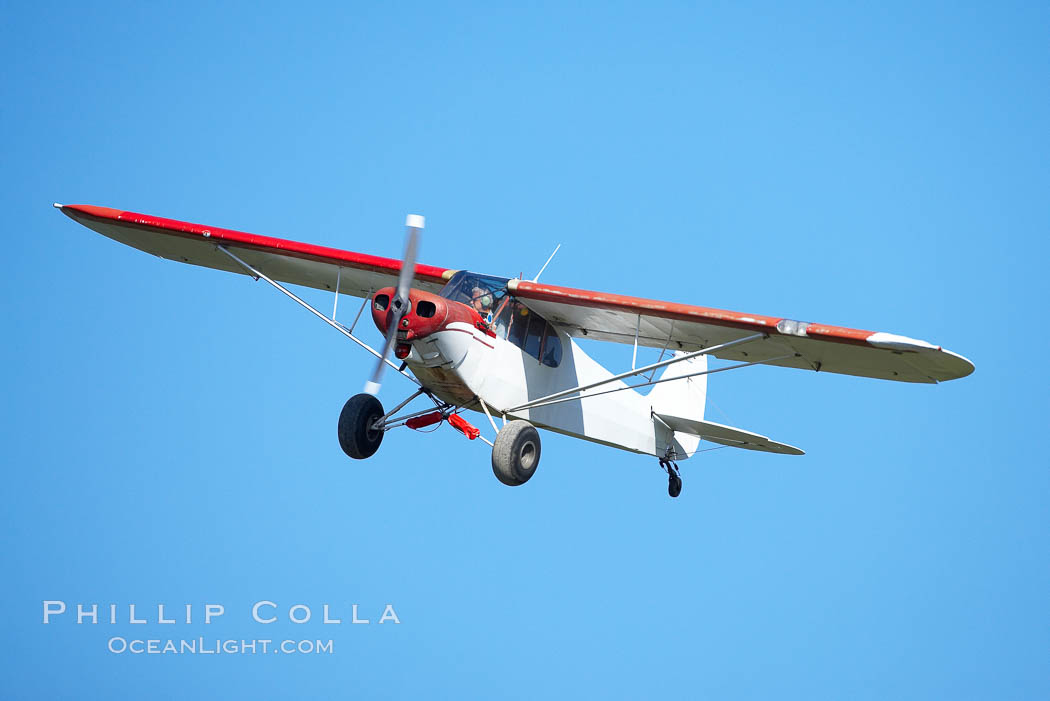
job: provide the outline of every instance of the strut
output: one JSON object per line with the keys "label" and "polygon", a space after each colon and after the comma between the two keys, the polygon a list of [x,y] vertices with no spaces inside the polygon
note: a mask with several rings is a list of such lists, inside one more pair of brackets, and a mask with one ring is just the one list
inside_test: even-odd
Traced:
{"label": "strut", "polygon": [[667,472],[669,480],[668,489],[669,496],[675,498],[680,495],[682,488],[682,481],[677,463],[667,458],[660,458],[659,463],[661,468]]}

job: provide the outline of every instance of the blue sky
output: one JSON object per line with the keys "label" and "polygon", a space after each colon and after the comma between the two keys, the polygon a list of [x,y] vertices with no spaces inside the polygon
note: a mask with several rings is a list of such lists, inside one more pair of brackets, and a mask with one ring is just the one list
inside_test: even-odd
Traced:
{"label": "blue sky", "polygon": [[[1050,694],[1047,417],[1046,302],[1050,11],[1039,3],[885,3],[871,6],[750,4],[319,5],[67,4],[8,5],[1,28],[3,188],[10,267],[3,279],[3,372],[5,670],[0,687],[4,698],[347,696],[365,698],[1045,698]],[[709,415],[807,449],[802,459],[721,449],[683,463],[684,495],[672,502],[654,460],[545,433],[542,465],[528,486],[508,490],[492,477],[487,448],[451,432],[390,434],[373,460],[351,464],[335,443],[335,417],[372,368],[364,354],[273,291],[245,278],[161,261],[97,236],[50,209],[51,201],[103,205],[397,257],[408,211],[428,216],[421,261],[506,275],[534,273],[559,241],[563,248],[543,278],[552,283],[898,333],[937,342],[974,360],[976,374],[942,386],[917,386],[761,367],[711,378]],[[107,652],[110,637],[333,639],[333,655],[135,655]],[[75,625],[69,614],[43,626],[42,600],[90,604],[227,606],[215,624]],[[253,624],[249,609],[258,600],[311,606],[312,623]],[[346,621],[355,602],[373,624],[325,626],[315,620],[326,602]],[[629,347],[590,349],[613,368],[630,365]],[[395,605],[401,625],[374,623],[386,603]],[[382,396],[391,405],[406,388],[390,377]]]}

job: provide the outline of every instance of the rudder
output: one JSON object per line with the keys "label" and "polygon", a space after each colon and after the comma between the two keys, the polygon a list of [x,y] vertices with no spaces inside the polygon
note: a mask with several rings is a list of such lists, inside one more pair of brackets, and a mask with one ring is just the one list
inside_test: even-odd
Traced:
{"label": "rudder", "polygon": [[[707,374],[670,382],[663,382],[654,386],[648,397],[653,410],[657,413],[674,415],[699,420],[704,419],[707,385]],[[693,358],[675,363],[666,368],[659,379],[664,380],[707,371],[707,355],[701,355]],[[675,356],[686,355],[678,351]]]}

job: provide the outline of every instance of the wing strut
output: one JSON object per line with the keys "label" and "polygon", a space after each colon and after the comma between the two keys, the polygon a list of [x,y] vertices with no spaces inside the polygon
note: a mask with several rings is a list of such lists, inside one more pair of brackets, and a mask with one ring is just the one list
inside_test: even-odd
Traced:
{"label": "wing strut", "polygon": [[244,261],[220,244],[215,247],[228,256],[247,271],[256,280],[262,279],[309,311],[317,317],[338,331],[376,357],[382,360],[400,374],[418,386],[420,386],[420,382],[410,375],[402,370],[390,360],[385,358],[377,351],[352,334],[344,325],[328,317],[284,287]]}
{"label": "wing strut", "polygon": [[635,333],[634,338],[633,352],[632,359],[632,370],[636,369],[638,342],[640,327],[641,315],[640,312],[637,316]]}
{"label": "wing strut", "polygon": [[[672,340],[674,332],[674,321],[672,318],[667,339],[662,347],[658,360],[662,360],[666,351]],[[655,369],[648,378],[648,380],[652,380],[655,375]],[[638,318],[639,330],[640,328],[640,313]]]}
{"label": "wing strut", "polygon": [[[340,288],[342,267],[340,265],[337,269],[337,275],[333,306],[332,319],[335,320],[337,315],[338,300]],[[369,295],[365,297],[366,301],[371,295]]]}
{"label": "wing strut", "polygon": [[763,360],[753,361],[681,375],[669,378],[663,378],[632,385],[625,386],[578,396],[562,397],[537,404],[532,402],[527,408],[531,409],[571,401],[576,401],[616,392],[635,389],[704,375],[708,375],[731,370],[774,362],[792,357],[794,354]]}
{"label": "wing strut", "polygon": [[647,372],[651,370],[654,371],[672,364],[685,361],[701,355],[711,354],[728,348],[769,337],[764,333],[759,333],[748,336],[661,361],[591,383],[560,391],[525,403],[504,411],[508,413],[530,408],[540,404],[552,403],[551,401],[603,385]]}

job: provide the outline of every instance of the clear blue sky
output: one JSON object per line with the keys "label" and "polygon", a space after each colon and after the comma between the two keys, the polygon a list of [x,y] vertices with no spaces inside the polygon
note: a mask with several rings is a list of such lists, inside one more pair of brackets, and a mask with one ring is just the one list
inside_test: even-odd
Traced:
{"label": "clear blue sky", "polygon": [[[7,261],[3,287],[3,632],[0,695],[6,698],[253,698],[271,696],[381,698],[859,698],[1046,699],[1050,693],[1046,318],[1050,175],[1050,11],[1045,3],[807,4],[533,4],[528,10],[482,4],[265,5],[10,3],[0,27],[0,134]],[[528,486],[509,490],[492,477],[487,447],[451,432],[390,434],[373,460],[352,464],[335,442],[335,417],[372,368],[364,354],[260,282],[156,259],[93,234],[51,209],[51,201],[104,205],[397,257],[408,211],[427,215],[423,262],[506,275],[535,272],[558,241],[564,246],[544,278],[553,283],[899,333],[937,342],[974,360],[974,376],[939,386],[917,386],[762,367],[712,378],[710,415],[807,449],[802,459],[724,450],[683,462],[684,495],[672,502],[654,460],[545,433],[541,468]],[[333,639],[333,655],[155,656],[108,653],[109,637]],[[42,600],[143,606],[224,603],[227,614],[212,625],[75,625],[68,616],[43,626]],[[371,625],[253,624],[248,609],[261,600],[341,609],[358,602]],[[630,365],[629,347],[594,349],[615,367]],[[402,624],[375,624],[384,604],[393,602]],[[389,406],[406,388],[391,377],[382,392]]]}

